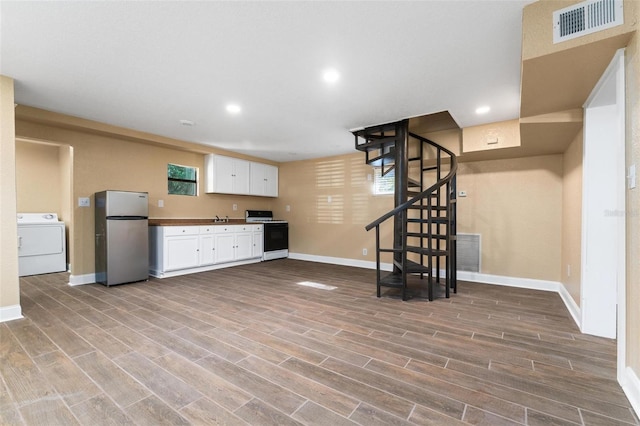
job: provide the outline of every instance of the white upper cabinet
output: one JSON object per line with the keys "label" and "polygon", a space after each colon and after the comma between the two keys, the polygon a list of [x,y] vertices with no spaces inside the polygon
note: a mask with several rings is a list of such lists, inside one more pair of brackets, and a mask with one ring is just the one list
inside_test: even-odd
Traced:
{"label": "white upper cabinet", "polygon": [[273,197],[278,197],[278,168],[275,166],[254,162],[250,162],[250,194],[253,195]]}
{"label": "white upper cabinet", "polygon": [[210,193],[219,193],[238,194],[245,195],[249,194],[250,170],[250,166],[248,161],[235,158],[211,154],[205,156],[205,167],[206,171],[205,178],[205,192]]}
{"label": "white upper cabinet", "polygon": [[220,193],[277,197],[278,195],[278,168],[271,165],[243,160],[235,158],[212,154],[205,155],[205,193]]}

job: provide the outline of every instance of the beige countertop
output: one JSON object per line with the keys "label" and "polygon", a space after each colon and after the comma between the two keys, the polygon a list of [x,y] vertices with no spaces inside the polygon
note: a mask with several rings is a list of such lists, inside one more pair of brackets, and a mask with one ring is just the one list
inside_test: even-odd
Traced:
{"label": "beige countertop", "polygon": [[205,219],[183,218],[179,218],[165,219],[159,218],[161,219],[149,219],[148,222],[149,226],[188,226],[211,225],[242,225],[248,223],[243,219],[229,219],[228,222],[217,222],[213,219]]}

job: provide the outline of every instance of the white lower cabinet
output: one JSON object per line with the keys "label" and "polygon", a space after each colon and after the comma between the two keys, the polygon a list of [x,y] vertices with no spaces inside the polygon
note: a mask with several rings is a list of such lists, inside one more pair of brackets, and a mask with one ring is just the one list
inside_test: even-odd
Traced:
{"label": "white lower cabinet", "polygon": [[262,225],[229,225],[227,226],[220,226],[215,228],[217,254],[216,252],[216,262],[231,262],[258,257],[262,257],[262,253],[254,253],[253,246],[253,232],[262,234]]}
{"label": "white lower cabinet", "polygon": [[260,226],[260,230],[252,233],[253,242],[252,243],[252,253],[253,257],[258,257],[262,258],[264,251],[263,237],[263,233],[262,226]]}
{"label": "white lower cabinet", "polygon": [[150,275],[161,278],[214,269],[241,264],[260,261],[263,255],[262,246],[262,225],[218,225],[200,226],[151,226],[149,231],[150,245]]}
{"label": "white lower cabinet", "polygon": [[213,231],[213,226],[200,226],[199,245],[199,265],[213,265],[215,262],[215,256],[216,252],[215,247],[215,237]]}
{"label": "white lower cabinet", "polygon": [[234,260],[234,255],[235,235],[232,233],[227,233],[223,234],[215,234],[215,245],[217,249],[215,259],[216,263],[230,262]]}
{"label": "white lower cabinet", "polygon": [[186,236],[169,236],[165,238],[164,263],[164,269],[168,271],[195,267],[199,265],[199,254],[198,250],[199,246],[199,239],[198,235],[188,235]]}

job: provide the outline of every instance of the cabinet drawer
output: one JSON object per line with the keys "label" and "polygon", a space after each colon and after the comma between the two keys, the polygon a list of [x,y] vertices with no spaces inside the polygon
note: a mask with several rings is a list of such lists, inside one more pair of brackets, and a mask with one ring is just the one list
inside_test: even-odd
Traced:
{"label": "cabinet drawer", "polygon": [[199,233],[202,234],[212,234],[214,233],[214,229],[218,226],[211,225],[208,225],[204,226],[200,226],[199,229]]}
{"label": "cabinet drawer", "polygon": [[218,225],[213,227],[214,229],[214,233],[218,234],[221,233],[231,233],[238,232],[239,228],[239,225]]}
{"label": "cabinet drawer", "polygon": [[199,234],[199,226],[164,226],[163,229],[164,236],[188,235],[195,235]]}
{"label": "cabinet drawer", "polygon": [[236,228],[236,232],[254,232],[259,230],[262,225],[237,225]]}

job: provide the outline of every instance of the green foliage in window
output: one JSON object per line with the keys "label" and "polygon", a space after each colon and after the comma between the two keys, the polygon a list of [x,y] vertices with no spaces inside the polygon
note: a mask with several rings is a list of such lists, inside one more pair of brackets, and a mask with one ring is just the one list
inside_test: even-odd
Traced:
{"label": "green foliage in window", "polygon": [[193,167],[183,166],[172,164],[168,164],[167,170],[168,180],[168,193],[171,194],[197,196],[197,169]]}

